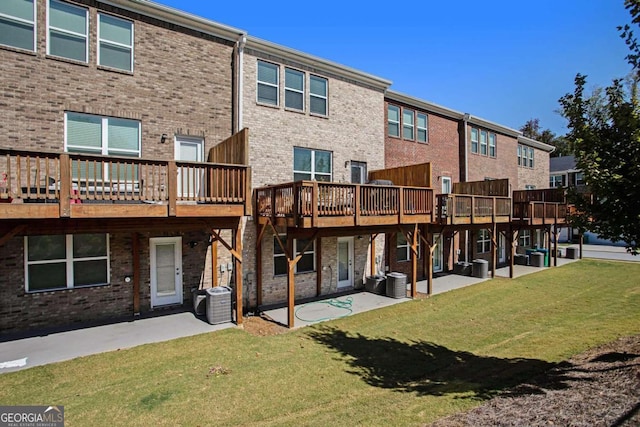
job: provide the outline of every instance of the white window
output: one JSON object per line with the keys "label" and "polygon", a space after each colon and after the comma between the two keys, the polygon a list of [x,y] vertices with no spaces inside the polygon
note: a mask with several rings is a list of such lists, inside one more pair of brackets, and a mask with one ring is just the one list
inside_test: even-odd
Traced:
{"label": "white window", "polygon": [[297,110],[304,111],[304,86],[305,74],[299,71],[287,68],[285,68],[285,107]]}
{"label": "white window", "polygon": [[496,157],[496,134],[494,133],[489,133],[489,156],[492,157]]}
{"label": "white window", "polygon": [[531,245],[531,234],[530,230],[520,230],[519,233],[519,245],[523,247],[530,247]]}
{"label": "white window", "polygon": [[584,176],[583,172],[579,172],[575,174],[575,184],[576,186],[580,186],[585,184],[584,180]]}
{"label": "white window", "polygon": [[442,176],[441,178],[442,184],[442,194],[450,194],[452,189],[452,182],[451,178],[446,176]]}
{"label": "white window", "polygon": [[48,24],[47,53],[54,56],[62,57],[82,62],[88,62],[88,9],[69,4],[58,0],[50,0],[48,12]]}
{"label": "white window", "polygon": [[[411,248],[410,244],[406,239],[405,235],[402,233],[397,233],[396,246],[397,261],[400,262],[409,261],[411,258]],[[420,244],[418,244],[418,258],[421,258]]]}
{"label": "white window", "polygon": [[134,63],[134,50],[133,46],[134,36],[134,31],[133,22],[112,16],[98,13],[98,65],[132,72]]}
{"label": "white window", "polygon": [[[295,256],[302,255],[300,259],[296,264],[295,269],[295,273],[305,273],[315,271],[315,239],[310,245],[308,239],[294,239],[293,246]],[[288,266],[285,253],[275,237],[275,235],[273,240],[274,248],[274,274],[275,276],[288,274],[287,273]],[[286,235],[280,235],[279,238],[285,248],[287,244],[287,239]],[[301,251],[307,248],[303,255]]]}
{"label": "white window", "polygon": [[[100,116],[70,112],[66,112],[65,117],[65,150],[69,152],[89,154],[134,157],[140,157],[141,148],[140,137],[141,133],[140,122],[136,120]],[[92,165],[85,165],[80,168],[73,166],[74,178],[89,176],[102,179],[113,175],[115,170],[110,172],[105,165],[105,170],[94,171]],[[119,169],[121,177],[131,179],[137,170]],[[117,169],[117,164],[112,166]]]}
{"label": "white window", "polygon": [[477,248],[476,246],[477,253],[486,253],[490,252],[491,248],[491,242],[488,230],[482,229],[478,231],[477,242]]}
{"label": "white window", "polygon": [[332,182],[332,153],[328,151],[314,150],[304,148],[294,147],[294,181],[305,180],[311,180],[328,182]]}
{"label": "white window", "polygon": [[257,67],[258,65],[257,80],[257,102],[276,106],[279,105],[279,67],[278,65],[258,60]]}
{"label": "white window", "polygon": [[388,136],[399,137],[400,135],[400,108],[393,105],[388,105]]}
{"label": "white window", "polygon": [[36,41],[35,42],[36,33],[35,14],[36,9],[34,0],[2,0],[0,3],[0,44],[30,51],[35,51]]}
{"label": "white window", "polygon": [[367,164],[364,162],[352,161],[350,162],[351,168],[351,183],[358,184],[365,184],[367,180]]}
{"label": "white window", "polygon": [[324,78],[312,75],[310,77],[310,113],[315,114],[324,115],[324,116],[328,115],[328,80]]}
{"label": "white window", "polygon": [[561,174],[562,175],[550,175],[550,182],[549,184],[550,188],[563,187],[565,186],[565,175]]}
{"label": "white window", "polygon": [[537,186],[528,184],[526,185],[525,186],[525,190],[535,190]]}
{"label": "white window", "polygon": [[420,142],[428,142],[428,122],[427,115],[422,113],[417,113],[417,140]]}
{"label": "white window", "polygon": [[480,134],[480,154],[485,155],[487,155],[487,139],[488,135],[487,131],[481,129]]}
{"label": "white window", "polygon": [[528,149],[529,156],[528,154],[528,166],[529,168],[533,168],[534,166],[534,149],[530,147]]}
{"label": "white window", "polygon": [[403,109],[403,139],[407,139],[412,140],[414,139],[414,111],[407,109]]}
{"label": "white window", "polygon": [[76,234],[74,235],[55,235],[29,236],[24,238],[25,254],[25,260],[26,292],[34,292],[88,286],[109,284],[109,239],[108,234]]}
{"label": "white window", "polygon": [[517,162],[518,166],[522,166],[522,151],[523,147],[520,145],[518,145],[517,148]]}
{"label": "white window", "polygon": [[471,131],[471,152],[474,153],[478,153],[479,131],[477,128],[472,128]]}

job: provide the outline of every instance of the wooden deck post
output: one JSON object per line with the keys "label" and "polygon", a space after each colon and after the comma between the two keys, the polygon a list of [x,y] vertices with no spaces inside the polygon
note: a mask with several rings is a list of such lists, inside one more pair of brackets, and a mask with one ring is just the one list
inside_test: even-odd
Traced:
{"label": "wooden deck post", "polygon": [[558,238],[559,236],[557,222],[557,218],[553,229],[554,251],[554,267],[557,267],[558,249]]}
{"label": "wooden deck post", "polygon": [[132,241],[132,246],[133,268],[133,307],[134,315],[137,316],[140,314],[140,265],[139,234],[135,232],[131,235]]}
{"label": "wooden deck post", "polygon": [[417,294],[417,269],[418,247],[419,242],[418,237],[418,224],[414,224],[413,235],[412,233],[411,252],[412,275],[411,284],[411,298],[416,298]]}
{"label": "wooden deck post", "polygon": [[[236,298],[236,324],[241,325],[243,321],[243,282],[242,261],[238,256],[234,255],[235,284]],[[234,251],[238,254],[242,254],[242,227],[240,222],[237,227],[233,230],[234,234],[233,247]]]}
{"label": "wooden deck post", "polygon": [[511,226],[510,228],[510,246],[509,277],[512,278],[514,277],[514,270],[515,254],[515,250],[516,244],[518,237],[518,232],[516,229],[515,232]]}
{"label": "wooden deck post", "polygon": [[377,234],[375,235],[371,235],[371,239],[370,260],[370,272],[371,276],[373,276],[377,274],[376,267],[376,245],[375,240],[377,236]]}
{"label": "wooden deck post", "polygon": [[316,296],[320,296],[322,293],[322,249],[321,238],[317,238],[316,241],[316,254],[315,252],[316,259],[315,263],[316,267]]}
{"label": "wooden deck post", "polygon": [[259,308],[262,304],[262,240],[266,225],[258,225],[256,245],[256,281],[257,303]]}
{"label": "wooden deck post", "polygon": [[287,328],[294,328],[295,296],[295,276],[294,274],[296,262],[295,257],[293,246],[293,239],[289,236],[287,236],[287,263],[288,267],[287,288],[287,316],[288,314]]}
{"label": "wooden deck post", "polygon": [[492,272],[492,278],[496,277],[497,254],[497,242],[498,238],[497,233],[497,225],[494,218],[492,223],[491,238],[491,256],[492,260],[491,264]]}
{"label": "wooden deck post", "polygon": [[169,161],[167,165],[167,175],[168,197],[168,216],[176,216],[176,209],[178,193],[177,191],[178,183],[178,170],[177,165],[175,161]]}
{"label": "wooden deck post", "polygon": [[212,279],[212,287],[216,287],[219,283],[218,278],[218,241],[212,235],[211,238],[212,239],[211,244],[211,257]]}
{"label": "wooden deck post", "polygon": [[[71,170],[72,164],[68,153],[60,154],[60,180],[59,199],[60,217],[62,218],[71,216],[70,209],[71,181],[72,174]],[[17,171],[21,171],[19,167]]]}

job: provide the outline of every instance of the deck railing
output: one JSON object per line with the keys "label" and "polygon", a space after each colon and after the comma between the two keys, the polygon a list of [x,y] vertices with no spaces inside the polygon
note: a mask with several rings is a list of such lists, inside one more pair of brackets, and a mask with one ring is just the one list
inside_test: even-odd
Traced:
{"label": "deck railing", "polygon": [[236,165],[143,159],[139,158],[88,155],[72,153],[49,153],[0,149],[0,199],[27,202],[53,202],[68,203],[101,202],[135,202],[161,203],[189,202],[219,204],[243,204],[249,199],[248,176],[248,166]]}
{"label": "deck railing", "polygon": [[567,204],[564,189],[560,188],[550,188],[548,189],[524,190],[518,190],[513,192],[513,216],[514,220],[528,220],[532,221],[537,220],[544,221],[557,219],[561,221],[565,220],[567,216]]}
{"label": "deck railing", "polygon": [[307,181],[299,181],[285,184],[264,187],[256,190],[256,215],[260,217],[271,217],[275,218],[290,217],[334,217],[367,216],[420,215],[430,215],[433,211],[433,190],[429,188],[368,185]]}
{"label": "deck railing", "polygon": [[450,194],[441,194],[437,196],[437,217],[440,222],[456,223],[458,221],[463,221],[473,223],[477,219],[481,219],[500,217],[509,217],[511,213],[511,199],[507,197],[477,196],[472,195]]}

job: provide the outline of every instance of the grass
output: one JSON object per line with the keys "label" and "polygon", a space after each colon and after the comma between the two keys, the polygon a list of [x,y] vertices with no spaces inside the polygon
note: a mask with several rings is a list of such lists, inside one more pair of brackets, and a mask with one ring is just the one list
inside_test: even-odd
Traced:
{"label": "grass", "polygon": [[235,329],[133,348],[0,375],[0,403],[4,405],[33,404],[64,404],[67,426],[125,425],[129,426],[288,425],[419,425],[474,406],[508,388],[549,369],[577,353],[615,338],[640,333],[640,264],[585,260],[512,280],[500,278],[428,299],[416,300],[271,337],[257,337]]}

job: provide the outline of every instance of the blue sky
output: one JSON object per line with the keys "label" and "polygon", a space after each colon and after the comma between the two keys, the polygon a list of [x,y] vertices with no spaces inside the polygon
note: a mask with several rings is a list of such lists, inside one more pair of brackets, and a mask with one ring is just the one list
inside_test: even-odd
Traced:
{"label": "blue sky", "polygon": [[539,118],[542,126],[560,134],[566,133],[566,122],[557,112],[559,97],[573,90],[573,80],[577,72],[588,75],[588,88],[608,85],[613,78],[623,77],[631,70],[624,59],[627,50],[615,27],[631,21],[622,0],[538,0],[533,2],[512,0],[466,0],[452,1],[410,0],[388,3],[327,0],[317,3],[283,0],[277,2],[253,1],[230,2],[199,0],[156,0],[156,2],[246,31],[251,35],[351,67],[393,81],[391,89],[517,129],[530,118]]}

